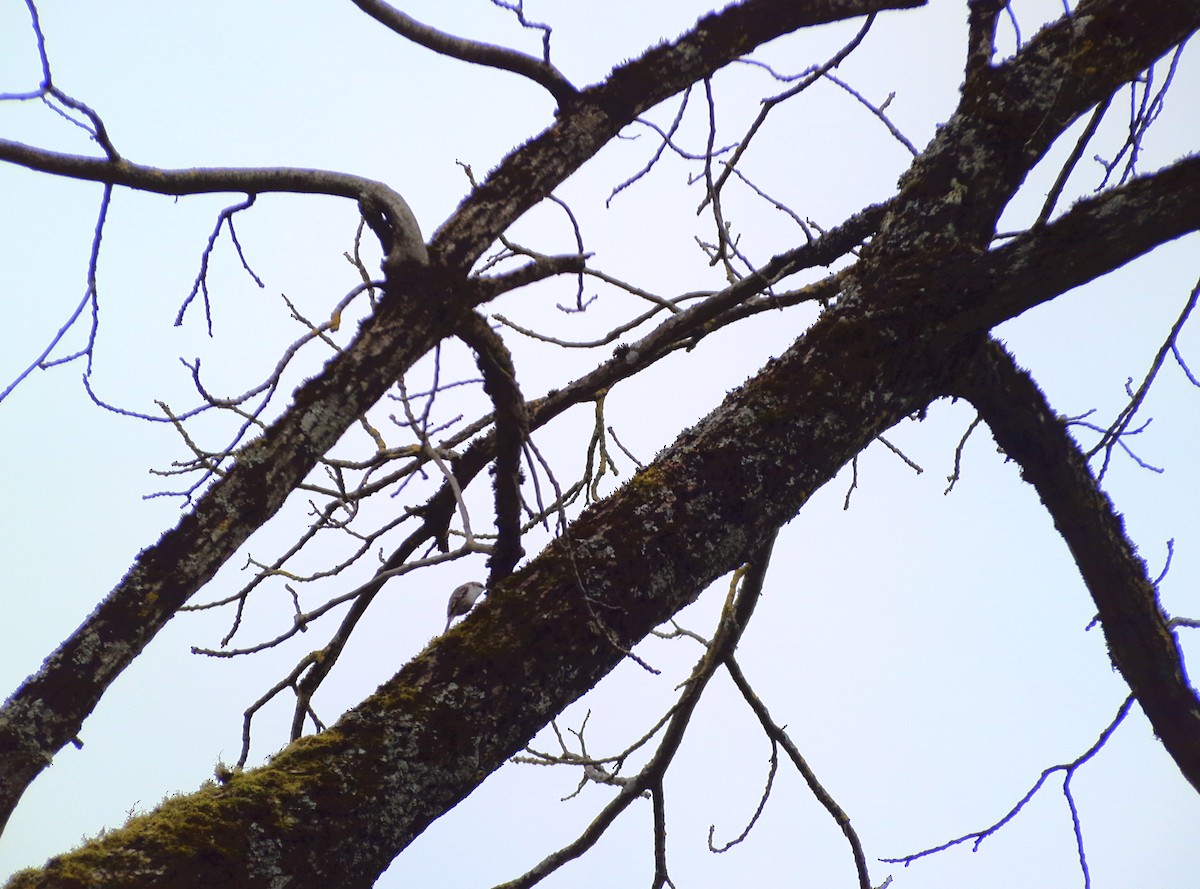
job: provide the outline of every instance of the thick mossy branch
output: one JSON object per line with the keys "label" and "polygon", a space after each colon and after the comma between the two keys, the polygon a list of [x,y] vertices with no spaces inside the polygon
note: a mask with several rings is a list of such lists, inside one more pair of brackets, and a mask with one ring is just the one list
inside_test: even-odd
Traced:
{"label": "thick mossy branch", "polygon": [[[138,556],[129,573],[72,636],[58,648],[0,710],[0,826],[4,823],[29,783],[74,736],[108,686],[168,620],[283,503],[321,457],[421,356],[454,331],[471,306],[465,273],[483,251],[527,209],[540,202],[639,113],[766,40],[802,26],[864,14],[879,9],[919,5],[923,0],[827,0],[803,4],[772,0],[753,0],[713,17],[672,45],[681,67],[660,81],[663,47],[649,51],[642,69],[633,61],[612,76],[614,86],[592,88],[593,100],[575,104],[545,133],[515,151],[462,205],[440,231],[430,262],[402,198],[381,185],[362,178],[287,169],[167,171],[136,165],[120,159],[97,159],[59,154],[0,140],[0,159],[52,174],[172,194],[214,191],[293,191],[345,195],[359,199],[364,213],[384,236],[389,287],[375,315],[363,322],[356,339],[298,391],[291,407],[256,440],[240,451],[222,479],[199,499],[191,513]],[[713,28],[732,39],[729,51],[711,50],[697,61],[688,47],[711,43]],[[599,108],[611,98],[622,111],[617,119]]]}
{"label": "thick mossy branch", "polygon": [[[900,194],[856,232],[882,228],[831,307],[800,339],[612,496],[585,511],[561,538],[498,587],[458,630],[436,641],[329,731],[288,747],[267,766],[179,801],[15,881],[14,886],[369,886],[397,853],[520,749],[545,724],[612,670],[648,632],[698,596],[715,578],[741,564],[851,458],[886,429],[945,393],[972,394],[1046,500],[1097,598],[1114,657],[1173,756],[1195,784],[1200,768],[1196,703],[1141,567],[1115,517],[1046,406],[1029,414],[1029,384],[978,352],[981,331],[1196,226],[1196,158],[1096,198],[1006,247],[987,252],[996,219],[1033,164],[1064,126],[1200,25],[1200,5],[1190,1],[1086,0],[1000,68],[974,68],[959,109],[903,181]],[[350,345],[296,393],[294,403],[162,541],[144,551],[121,585],[0,712],[0,803],[8,809],[58,748],[70,740],[103,691],[184,601],[272,514],[330,446],[429,348],[460,329],[474,307],[464,273],[502,231],[591,157],[635,115],[771,37],[806,24],[913,3],[752,0],[704,19],[679,41],[651,51],[574,100],[550,129],[512,153],[434,236],[429,265],[409,264],[410,278],[391,275],[386,295]],[[628,352],[596,373],[620,375],[619,361],[648,361],[674,341],[669,321],[645,354]],[[482,447],[468,451],[475,472],[491,455]],[[454,502],[436,500],[426,517],[441,516]],[[1014,401],[1029,416],[1009,416]]]}

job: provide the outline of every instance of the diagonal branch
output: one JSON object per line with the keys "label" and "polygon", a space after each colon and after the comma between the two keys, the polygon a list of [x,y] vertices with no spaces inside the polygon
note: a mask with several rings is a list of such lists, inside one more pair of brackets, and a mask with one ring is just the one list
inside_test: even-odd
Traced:
{"label": "diagonal branch", "polygon": [[1167,168],[1076,203],[1071,210],[1047,226],[1034,228],[1000,248],[958,264],[947,264],[947,275],[962,282],[961,294],[947,306],[954,314],[943,333],[951,341],[967,333],[981,331],[1112,271],[1163,244],[1200,229],[1200,154],[1183,158]]}
{"label": "diagonal branch", "polygon": [[924,6],[923,0],[746,0],[702,18],[694,28],[673,42],[662,45],[615,69],[604,82],[582,91],[575,103],[563,110],[555,124],[511,154],[483,181],[434,235],[430,253],[450,268],[465,270],[471,267],[504,230],[557,186],[643,112],[771,40],[798,29],[887,10]]}
{"label": "diagonal branch", "polygon": [[1176,639],[1160,606],[1156,588],[1112,504],[1095,481],[1084,456],[1034,381],[995,340],[990,340],[980,346],[962,379],[950,388],[952,394],[969,399],[987,423],[1001,449],[1021,466],[1021,476],[1034,486],[1066,542],[1096,604],[1114,665],[1120,670],[1169,754],[1192,785],[1200,790],[1200,700],[1188,680]]}
{"label": "diagonal branch", "polygon": [[0,709],[0,827],[31,780],[49,763],[54,753],[73,738],[106,689],[195,591],[201,587],[253,532],[272,515],[358,416],[366,412],[422,353],[448,332],[456,319],[451,298],[442,299],[437,284],[421,271],[408,282],[415,292],[411,299],[393,287],[374,315],[364,321],[353,343],[326,364],[323,372],[297,389],[292,405],[259,438],[242,448],[223,477],[199,498],[194,508],[152,545],[141,552],[127,574],[73,634],[60,645]]}
{"label": "diagonal branch", "polygon": [[173,615],[280,506],[329,448],[414,362],[455,329],[470,307],[472,290],[456,280],[517,217],[544,198],[640,112],[765,41],[796,28],[892,8],[921,5],[925,0],[751,0],[707,18],[676,42],[655,48],[612,74],[540,136],[514,151],[487,180],[477,187],[440,231],[430,266],[405,204],[368,180],[334,174],[317,188],[312,171],[162,171],[118,159],[102,160],[48,152],[0,140],[0,158],[49,173],[167,193],[284,190],[354,196],[384,243],[389,286],[374,315],[364,321],[354,341],[297,391],[292,406],[256,440],[240,450],[224,477],[198,500],[192,512],[139,555],[128,573],[85,621],[5,703],[0,712],[0,829],[30,782],[75,735],[106,689]]}
{"label": "diagonal branch", "polygon": [[[238,861],[299,872],[288,857],[304,849],[323,848],[322,871],[306,856],[305,873],[374,876],[414,837],[523,746],[540,727],[623,659],[623,651],[696,596],[716,577],[747,559],[773,528],[786,521],[855,454],[890,426],[954,388],[966,356],[948,344],[936,348],[938,323],[920,299],[895,299],[892,287],[859,298],[889,305],[889,312],[863,318],[839,305],[820,318],[798,342],[679,439],[616,494],[586,511],[572,526],[570,539],[560,539],[498,588],[457,633],[441,638],[330,730],[298,742],[276,757],[270,766],[238,776],[225,787],[201,791],[203,824],[179,816],[193,805],[180,800],[126,829],[154,844],[147,857],[185,854],[194,885],[204,885],[234,856]],[[905,285],[941,305],[961,295],[961,283],[934,266]],[[255,821],[287,824],[288,843],[245,836],[239,825]],[[105,843],[127,847],[131,836],[118,831],[80,855],[102,855]],[[113,885],[138,885],[151,877],[134,863]],[[340,812],[336,836],[324,819],[309,817],[314,808]],[[222,814],[231,806],[241,814],[233,820]],[[596,612],[605,614],[604,627],[596,627]]]}
{"label": "diagonal branch", "polygon": [[901,191],[868,254],[904,254],[916,262],[930,262],[932,251],[985,249],[994,235],[996,221],[1028,173],[1060,135],[1074,121],[1200,28],[1200,6],[1191,0],[1163,0],[1151,10],[1139,0],[1082,0],[1075,9],[1041,31],[1004,64],[976,69],[964,84],[958,109],[901,180]]}

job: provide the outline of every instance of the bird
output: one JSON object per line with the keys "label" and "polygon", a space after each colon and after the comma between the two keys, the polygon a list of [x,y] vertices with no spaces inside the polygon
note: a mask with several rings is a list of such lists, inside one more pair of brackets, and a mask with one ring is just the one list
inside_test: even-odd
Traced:
{"label": "bird", "polygon": [[470,581],[459,586],[451,593],[447,607],[447,622],[443,633],[448,631],[454,618],[468,613],[485,590],[484,585],[476,581]]}

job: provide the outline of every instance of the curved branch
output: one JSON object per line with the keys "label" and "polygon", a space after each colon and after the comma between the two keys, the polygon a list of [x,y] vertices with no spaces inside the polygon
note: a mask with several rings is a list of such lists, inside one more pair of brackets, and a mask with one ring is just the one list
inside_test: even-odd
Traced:
{"label": "curved branch", "polygon": [[471,63],[508,71],[524,76],[545,88],[562,108],[578,96],[579,92],[555,66],[531,56],[514,50],[451,35],[421,23],[381,0],[350,0],[361,10],[401,36],[437,53]]}
{"label": "curved branch", "polygon": [[522,555],[520,517],[521,498],[520,489],[522,478],[520,467],[521,454],[529,432],[529,421],[525,401],[521,394],[511,354],[501,338],[478,313],[471,313],[458,330],[458,335],[476,354],[476,359],[484,380],[484,389],[494,405],[495,433],[493,437],[496,455],[494,482],[497,540],[489,561],[490,574],[487,585],[491,589],[510,574]]}
{"label": "curved branch", "polygon": [[389,268],[405,262],[428,263],[428,253],[415,216],[402,196],[384,183],[356,175],[324,170],[286,167],[164,169],[136,164],[121,158],[102,159],[51,151],[0,138],[0,159],[37,171],[79,180],[98,182],[166,195],[179,196],[221,192],[318,194],[351,198],[358,201],[365,218],[380,239]]}
{"label": "curved branch", "polygon": [[999,446],[1022,467],[1021,476],[1034,486],[1071,551],[1097,607],[1113,663],[1126,679],[1160,740],[1186,778],[1200,791],[1200,699],[1189,683],[1178,644],[1158,601],[1156,588],[1112,504],[1096,482],[1081,451],[1032,378],[1020,368],[1000,344],[991,339],[980,346],[962,378],[951,387],[951,393],[969,400],[988,424]]}
{"label": "curved branch", "polygon": [[[1100,734],[1096,741],[1083,753],[1070,762],[1045,768],[1033,785],[1017,803],[999,820],[987,827],[950,840],[933,847],[897,858],[881,858],[882,862],[902,864],[906,867],[920,859],[971,841],[973,851],[978,851],[984,840],[995,835],[1018,816],[1046,783],[1050,776],[1057,772],[1063,772],[1063,792],[1074,817],[1075,812],[1071,782],[1078,770],[1098,753],[1108,742],[1126,717],[1136,699],[1131,693],[1119,707],[1114,717]],[[1077,846],[1081,867],[1084,872],[1085,886],[1090,885],[1087,875],[1087,867],[1077,818],[1073,817],[1076,829]]]}

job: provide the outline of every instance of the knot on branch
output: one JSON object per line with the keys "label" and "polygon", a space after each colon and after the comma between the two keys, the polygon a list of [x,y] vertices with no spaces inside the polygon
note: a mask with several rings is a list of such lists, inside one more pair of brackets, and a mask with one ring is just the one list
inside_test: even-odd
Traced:
{"label": "knot on branch", "polygon": [[363,219],[379,239],[384,256],[381,266],[387,278],[406,265],[411,264],[426,266],[429,262],[428,252],[417,221],[410,207],[400,194],[380,183],[373,183],[374,187],[360,197],[359,206]]}

